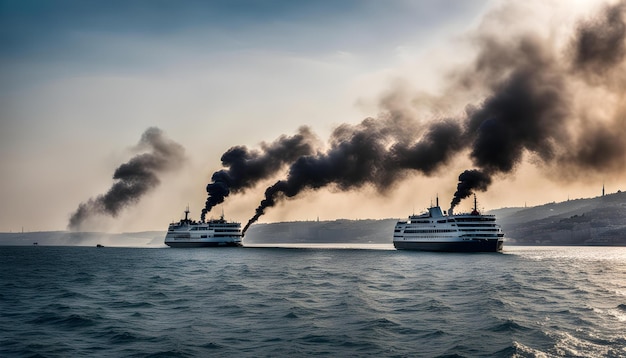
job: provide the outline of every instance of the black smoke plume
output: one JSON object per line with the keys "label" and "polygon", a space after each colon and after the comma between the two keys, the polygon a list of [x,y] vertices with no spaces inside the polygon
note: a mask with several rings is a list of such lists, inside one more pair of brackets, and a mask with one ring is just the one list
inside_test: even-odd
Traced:
{"label": "black smoke plume", "polygon": [[[624,1],[616,5],[603,8],[598,15],[577,24],[572,30],[569,47],[557,47],[553,39],[527,32],[501,34],[481,30],[472,37],[477,47],[476,57],[465,66],[448,74],[449,90],[443,94],[453,98],[456,91],[484,94],[483,101],[467,104],[465,115],[441,121],[425,121],[418,117],[396,122],[387,118],[367,119],[356,126],[342,125],[332,134],[328,151],[298,158],[290,167],[287,178],[267,188],[264,199],[246,226],[244,231],[271,207],[281,200],[294,197],[305,190],[314,190],[329,186],[338,190],[350,190],[369,185],[384,193],[412,171],[431,176],[448,163],[450,157],[467,152],[474,168],[461,173],[451,209],[476,190],[486,191],[497,175],[511,175],[526,157],[549,173],[559,173],[558,181],[574,176],[623,171],[626,165],[626,103],[620,88],[625,88],[626,81],[619,86],[604,86],[603,81],[615,81],[613,74],[624,70]],[[595,91],[604,91],[617,99],[598,116],[598,111],[591,110],[599,105],[585,96]]]}
{"label": "black smoke plume", "polygon": [[574,68],[592,74],[604,73],[615,66],[622,63],[626,54],[626,24],[624,20],[624,13],[626,9],[626,2],[622,1],[612,5],[606,5],[602,10],[599,16],[583,21],[581,23],[576,32],[573,42],[573,62]]}
{"label": "black smoke plume", "polygon": [[[459,186],[451,203],[450,211],[464,198],[470,195],[474,189],[486,190],[491,181],[490,176],[497,173],[511,173],[520,162],[525,152],[533,153],[546,162],[552,160],[556,154],[556,144],[563,142],[566,131],[565,125],[570,114],[569,93],[560,70],[550,52],[541,41],[533,37],[523,37],[513,42],[517,45],[512,46],[489,39],[479,55],[476,63],[481,65],[475,68],[473,73],[486,72],[480,75],[503,79],[493,83],[489,89],[492,94],[478,107],[469,107],[467,113],[466,134],[470,143],[470,156],[474,162],[482,171],[469,171],[461,175]],[[482,180],[474,180],[477,173],[482,173]]]}
{"label": "black smoke plume", "polygon": [[[451,203],[451,210],[464,198],[470,195],[475,190],[485,191],[492,181],[492,175],[500,173],[511,173],[521,161],[524,153],[530,153],[546,166],[557,166],[556,170],[566,173],[581,170],[599,171],[623,167],[626,146],[624,121],[614,117],[608,124],[578,112],[573,102],[574,95],[572,85],[578,75],[600,85],[608,81],[610,71],[624,64],[626,29],[624,21],[624,2],[602,8],[599,15],[580,23],[574,32],[568,61],[562,62],[550,43],[535,36],[525,34],[514,41],[507,39],[498,40],[488,36],[480,39],[482,46],[474,65],[466,75],[483,79],[491,78],[500,79],[493,82],[487,81],[491,95],[478,107],[469,106],[467,122],[467,134],[471,143],[471,157],[475,165],[479,167],[484,180],[475,181],[473,176],[461,175],[459,187]],[[572,124],[579,120],[580,134],[572,134]],[[568,72],[568,68],[575,68],[575,73]],[[624,111],[617,108],[617,117]]]}
{"label": "black smoke plume", "polygon": [[263,214],[267,208],[275,205],[278,198],[291,198],[308,189],[315,190],[331,185],[338,190],[344,191],[361,188],[367,185],[373,186],[381,193],[388,191],[411,170],[418,171],[426,175],[432,175],[463,147],[462,129],[458,123],[450,120],[433,122],[416,142],[407,141],[405,122],[392,117],[378,119],[368,118],[357,125],[344,124],[335,129],[331,136],[330,147],[326,152],[300,157],[290,166],[287,179],[279,181],[265,190],[265,199],[261,202],[254,215],[245,226],[243,232]]}
{"label": "black smoke plume", "polygon": [[244,146],[236,146],[227,150],[221,157],[222,165],[229,168],[217,171],[211,177],[212,182],[206,186],[208,197],[201,215],[201,220],[204,221],[207,213],[215,206],[223,202],[229,194],[241,192],[254,186],[261,180],[266,179],[274,175],[287,164],[294,162],[299,157],[312,154],[315,150],[317,139],[308,127],[304,126],[299,129],[298,134],[288,137],[283,135],[270,144],[262,143],[261,150],[251,150]]}
{"label": "black smoke plume", "polygon": [[117,168],[112,178],[116,181],[106,194],[100,195],[95,198],[90,198],[87,202],[81,203],[75,213],[71,216],[68,226],[69,230],[78,230],[87,219],[95,215],[109,215],[114,217],[118,215],[121,209],[139,201],[141,197],[154,188],[160,183],[158,176],[164,172],[174,170],[180,167],[184,161],[184,148],[177,143],[165,137],[163,133],[159,128],[151,127],[144,132],[137,147],[141,149],[150,149],[148,153],[139,154]]}
{"label": "black smoke plume", "polygon": [[488,175],[478,170],[467,170],[460,174],[456,192],[455,191],[454,197],[449,210],[449,214],[451,215],[455,206],[459,204],[461,200],[469,196],[476,190],[486,191],[491,182],[491,177]]}

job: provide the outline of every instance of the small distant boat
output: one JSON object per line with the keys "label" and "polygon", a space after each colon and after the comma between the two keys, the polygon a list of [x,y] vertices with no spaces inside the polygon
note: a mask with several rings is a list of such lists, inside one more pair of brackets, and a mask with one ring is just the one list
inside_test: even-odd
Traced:
{"label": "small distant boat", "polygon": [[38,242],[34,242],[33,245],[34,246],[38,246]]}
{"label": "small distant boat", "polygon": [[197,222],[189,219],[189,207],[185,211],[185,218],[175,223],[170,223],[165,239],[165,244],[173,248],[194,247],[223,247],[242,246],[242,241],[241,224],[237,222],[229,222],[225,220],[223,215],[218,219],[210,220],[206,222]]}
{"label": "small distant boat", "polygon": [[474,197],[474,210],[470,213],[454,214],[450,213],[444,214],[438,204],[438,198],[436,206],[430,207],[426,213],[419,215],[412,215],[406,220],[398,221],[395,227],[393,240],[394,248],[401,250],[438,251],[459,252],[497,252],[503,249],[503,234],[501,228],[496,222],[495,215],[483,215],[477,210],[476,197]]}
{"label": "small distant boat", "polygon": [[100,244],[97,244],[96,247],[99,248],[103,248],[104,246]]}

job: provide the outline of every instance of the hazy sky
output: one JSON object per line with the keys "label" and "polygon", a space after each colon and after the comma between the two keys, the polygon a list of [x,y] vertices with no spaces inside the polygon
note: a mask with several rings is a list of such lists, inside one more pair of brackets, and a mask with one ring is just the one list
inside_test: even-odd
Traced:
{"label": "hazy sky", "polygon": [[[600,6],[592,1],[555,2],[531,1],[513,13],[507,10],[514,2],[475,0],[417,1],[42,1],[0,1],[0,231],[64,230],[79,204],[104,193],[112,186],[114,170],[138,153],[135,148],[146,129],[158,126],[166,137],[184,146],[186,161],[181,168],[159,176],[160,184],[134,204],[123,209],[116,218],[100,217],[90,223],[92,230],[115,231],[163,230],[170,221],[179,218],[187,203],[196,219],[207,197],[205,189],[214,171],[221,169],[220,156],[233,145],[244,145],[253,149],[282,135],[294,135],[302,124],[310,126],[324,144],[334,127],[342,123],[354,124],[385,111],[380,101],[391,93],[438,93],[452,67],[472,60],[471,34],[489,25],[494,17],[504,33],[516,27],[529,27],[540,35],[558,40],[577,20]],[[402,217],[425,208],[438,193],[443,202],[450,202],[460,172],[473,167],[468,155],[458,155],[445,169],[427,178],[415,172],[382,196],[371,188],[341,193],[331,187],[308,193],[270,209],[260,221]],[[598,195],[604,179],[608,192],[626,188],[626,176],[618,171],[563,182],[554,178],[560,175],[536,167],[530,155],[512,174],[502,175],[479,199],[484,207],[521,206]],[[245,222],[252,216],[267,186],[285,175],[286,171],[242,194],[233,195],[211,213],[216,216],[223,207],[228,218]],[[454,115],[464,112],[466,101],[430,110],[416,109],[416,115],[431,116]]]}

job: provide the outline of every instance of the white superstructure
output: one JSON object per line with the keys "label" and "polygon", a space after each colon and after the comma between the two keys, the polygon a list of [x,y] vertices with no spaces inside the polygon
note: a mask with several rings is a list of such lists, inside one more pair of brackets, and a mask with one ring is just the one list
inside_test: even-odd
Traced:
{"label": "white superstructure", "polygon": [[438,204],[429,208],[427,213],[419,215],[412,215],[406,220],[399,220],[395,227],[393,241],[395,249],[434,251],[489,252],[502,251],[504,233],[496,222],[495,215],[483,215],[478,212],[475,198],[475,207],[471,213],[445,215]]}
{"label": "white superstructure", "polygon": [[205,222],[197,222],[188,218],[189,210],[188,207],[185,211],[185,218],[175,223],[170,223],[165,239],[165,244],[171,247],[207,247],[230,246],[242,246],[242,241],[241,224],[237,222],[227,222],[223,215],[218,219]]}

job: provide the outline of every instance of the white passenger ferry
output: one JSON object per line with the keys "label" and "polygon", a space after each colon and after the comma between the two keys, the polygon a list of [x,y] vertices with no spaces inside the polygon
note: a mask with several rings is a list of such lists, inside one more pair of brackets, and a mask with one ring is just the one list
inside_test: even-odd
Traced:
{"label": "white passenger ferry", "polygon": [[474,210],[470,213],[444,215],[438,204],[438,198],[436,206],[430,207],[426,213],[419,215],[412,215],[406,220],[398,221],[395,227],[393,241],[395,249],[430,251],[471,252],[497,252],[503,249],[503,234],[501,228],[496,222],[495,215],[484,215],[478,212],[476,205],[476,197],[474,197]]}
{"label": "white passenger ferry", "polygon": [[171,247],[215,247],[242,246],[242,241],[241,224],[236,222],[227,222],[224,218],[223,213],[220,219],[210,220],[206,222],[197,222],[188,218],[189,212],[189,207],[185,211],[185,218],[175,223],[170,223],[165,239],[165,244]]}

